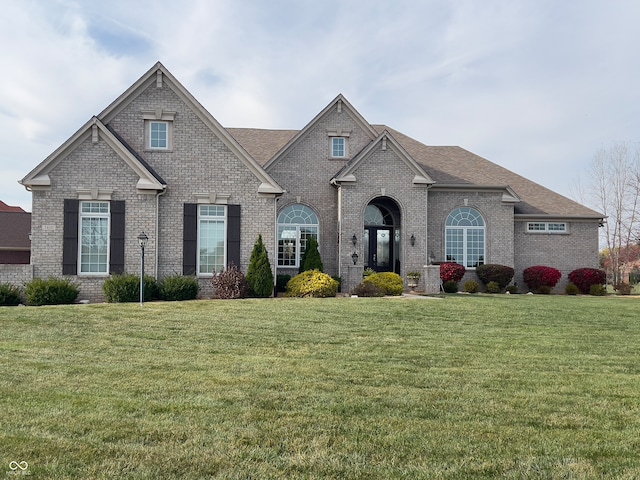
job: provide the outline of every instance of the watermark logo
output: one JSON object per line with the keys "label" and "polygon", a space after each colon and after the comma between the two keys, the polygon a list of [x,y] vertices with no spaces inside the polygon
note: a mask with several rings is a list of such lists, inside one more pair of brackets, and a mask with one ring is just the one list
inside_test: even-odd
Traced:
{"label": "watermark logo", "polygon": [[9,467],[10,471],[7,474],[30,475],[30,473],[28,470],[29,466],[26,461],[12,461],[9,463]]}

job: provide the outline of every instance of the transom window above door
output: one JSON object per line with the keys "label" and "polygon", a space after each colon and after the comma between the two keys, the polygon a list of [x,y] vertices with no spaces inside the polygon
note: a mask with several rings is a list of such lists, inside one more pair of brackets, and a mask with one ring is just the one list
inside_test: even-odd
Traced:
{"label": "transom window above door", "polygon": [[307,241],[310,237],[314,237],[318,242],[319,238],[319,222],[318,217],[314,211],[309,207],[301,204],[295,204],[287,207],[278,215],[278,266],[295,268],[299,267],[301,259],[306,249]]}

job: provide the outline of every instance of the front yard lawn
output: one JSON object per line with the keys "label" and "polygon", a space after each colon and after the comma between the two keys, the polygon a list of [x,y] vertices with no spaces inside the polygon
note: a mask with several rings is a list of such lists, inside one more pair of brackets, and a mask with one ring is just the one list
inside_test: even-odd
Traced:
{"label": "front yard lawn", "polygon": [[298,478],[426,479],[521,478],[640,478],[640,298],[503,295],[459,296],[433,300],[409,299],[279,299],[133,304],[119,304],[0,308],[0,422],[0,473],[15,474],[17,462],[27,462],[32,478],[223,478],[227,479]]}

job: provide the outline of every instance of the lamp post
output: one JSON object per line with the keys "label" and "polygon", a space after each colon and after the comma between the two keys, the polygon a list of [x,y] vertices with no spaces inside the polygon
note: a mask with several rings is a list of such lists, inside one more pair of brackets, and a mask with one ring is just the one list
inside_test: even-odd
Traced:
{"label": "lamp post", "polygon": [[148,240],[147,235],[142,231],[137,238],[139,244],[141,248],[141,266],[140,289],[140,305],[142,306],[144,303],[144,266],[145,250],[145,246]]}

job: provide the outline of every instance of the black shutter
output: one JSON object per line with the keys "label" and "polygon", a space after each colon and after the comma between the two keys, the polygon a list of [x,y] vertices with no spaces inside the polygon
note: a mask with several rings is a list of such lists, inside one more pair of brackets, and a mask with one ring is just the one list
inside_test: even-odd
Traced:
{"label": "black shutter", "polygon": [[183,275],[192,275],[196,274],[197,244],[197,204],[184,203],[183,228]]}
{"label": "black shutter", "polygon": [[228,265],[232,263],[236,265],[240,270],[240,229],[241,225],[240,210],[240,205],[228,205],[227,210],[227,263]]}
{"label": "black shutter", "polygon": [[111,211],[111,222],[110,245],[110,258],[109,273],[120,274],[124,273],[125,225],[125,201],[113,201],[110,203]]}
{"label": "black shutter", "polygon": [[62,271],[63,275],[77,275],[78,246],[78,233],[79,211],[79,200],[75,199],[64,199],[63,241],[63,248]]}

